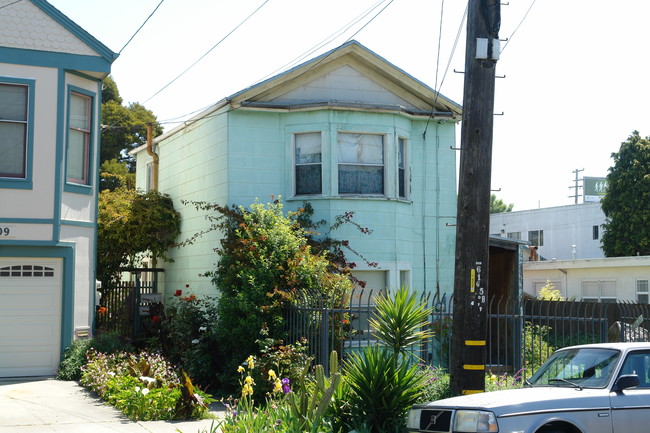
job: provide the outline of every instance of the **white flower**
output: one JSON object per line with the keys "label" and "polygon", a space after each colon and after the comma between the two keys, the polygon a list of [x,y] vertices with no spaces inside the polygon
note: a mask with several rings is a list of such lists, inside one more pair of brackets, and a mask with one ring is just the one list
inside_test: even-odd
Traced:
{"label": "white flower", "polygon": [[149,383],[155,383],[156,381],[157,380],[151,377],[145,376],[140,376],[139,379],[144,382]]}
{"label": "white flower", "polygon": [[138,386],[136,386],[135,389],[136,392],[140,392],[141,390],[142,389]]}
{"label": "white flower", "polygon": [[206,331],[207,329],[207,327],[203,326],[202,325],[199,329],[199,331]]}
{"label": "white flower", "polygon": [[146,396],[149,392],[149,389],[147,388],[145,388],[141,390],[142,394]]}
{"label": "white flower", "polygon": [[197,344],[199,343],[199,339],[195,339],[190,342],[193,344]]}

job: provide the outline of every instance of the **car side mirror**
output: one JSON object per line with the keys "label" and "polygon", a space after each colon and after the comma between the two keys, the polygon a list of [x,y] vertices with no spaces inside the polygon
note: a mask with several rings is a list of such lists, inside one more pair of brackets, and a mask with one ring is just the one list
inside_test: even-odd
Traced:
{"label": "car side mirror", "polygon": [[639,376],[635,374],[626,374],[628,375],[623,375],[618,378],[615,383],[612,391],[617,392],[621,391],[628,388],[639,386],[640,382]]}

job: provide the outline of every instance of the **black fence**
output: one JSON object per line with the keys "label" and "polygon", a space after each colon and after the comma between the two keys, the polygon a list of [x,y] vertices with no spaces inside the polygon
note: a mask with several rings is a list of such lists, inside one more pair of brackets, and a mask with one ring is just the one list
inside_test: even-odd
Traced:
{"label": "black fence", "polygon": [[98,332],[116,332],[123,336],[135,339],[139,335],[141,328],[141,316],[149,314],[152,303],[146,296],[158,293],[158,281],[157,274],[163,270],[147,268],[129,268],[123,270],[129,274],[129,280],[107,284],[100,289],[101,297],[96,313],[95,327]]}
{"label": "black fence", "polygon": [[[486,368],[494,374],[523,372],[523,376],[528,376],[556,349],[570,345],[611,341],[649,341],[648,330],[650,323],[650,305],[624,302],[606,303],[575,301],[550,301],[534,299],[513,300],[509,299],[492,299],[489,303],[487,328],[488,336]],[[328,354],[334,349],[344,358],[354,351],[376,342],[368,323],[375,309],[374,300],[379,291],[354,290],[341,305],[334,305],[331,300],[317,296],[305,295],[294,305],[285,310],[290,342],[306,337],[316,362],[326,366]],[[453,296],[437,296],[422,294],[421,301],[432,310],[429,323],[434,335],[415,350],[416,354],[428,364],[446,368],[449,364],[450,347],[453,316]]]}

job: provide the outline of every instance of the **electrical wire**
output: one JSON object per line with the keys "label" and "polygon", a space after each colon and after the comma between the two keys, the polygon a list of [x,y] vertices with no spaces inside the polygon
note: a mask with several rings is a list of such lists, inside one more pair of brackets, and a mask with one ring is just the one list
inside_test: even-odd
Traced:
{"label": "electrical wire", "polygon": [[275,75],[281,71],[285,70],[297,64],[316,51],[332,41],[333,40],[340,35],[346,32],[354,25],[367,16],[380,5],[387,0],[381,0],[372,6],[355,18],[308,50],[279,68],[268,74],[256,82],[260,82]]}
{"label": "electrical wire", "polygon": [[536,1],[537,0],[533,0],[531,4],[521,20],[510,36],[507,40],[503,47],[501,48],[500,53],[504,53],[503,52],[515,34],[521,26],[531,10],[534,5]]}
{"label": "electrical wire", "polygon": [[120,50],[117,54],[121,54],[122,52],[126,47],[133,39],[144,26],[148,21],[154,14],[162,4],[165,0],[161,0],[151,13],[136,31]]}
{"label": "electrical wire", "polygon": [[147,99],[143,102],[145,103],[152,99],[168,87],[191,69],[197,64],[218,46],[227,38],[246,22],[254,15],[265,5],[269,2],[269,0],[265,0],[261,5],[236,26],[197,60],[172,80],[160,89]]}
{"label": "electrical wire", "polygon": [[21,1],[23,0],[17,0],[13,2],[5,5],[4,6],[0,6],[0,9],[2,9],[15,4],[20,2]]}

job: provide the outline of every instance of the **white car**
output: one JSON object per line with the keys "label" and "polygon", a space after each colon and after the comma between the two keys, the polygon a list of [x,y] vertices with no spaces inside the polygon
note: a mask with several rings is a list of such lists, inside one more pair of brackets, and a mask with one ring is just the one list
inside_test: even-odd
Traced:
{"label": "white car", "polygon": [[409,431],[430,433],[449,432],[557,433],[650,433],[650,343],[604,343],[567,347],[556,351],[527,382],[525,388],[475,394],[450,398],[414,406],[409,413],[407,425]]}

